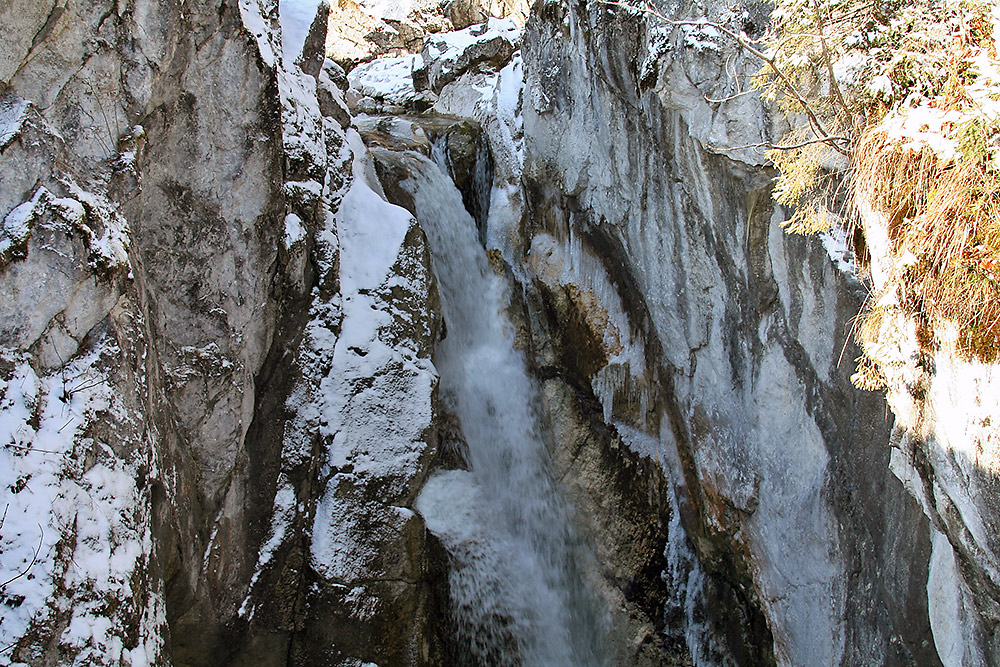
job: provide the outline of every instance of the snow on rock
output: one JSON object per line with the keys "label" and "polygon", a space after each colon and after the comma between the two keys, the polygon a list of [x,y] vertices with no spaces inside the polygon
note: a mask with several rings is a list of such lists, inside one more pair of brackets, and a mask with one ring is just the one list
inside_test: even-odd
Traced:
{"label": "snow on rock", "polygon": [[0,232],[0,260],[5,260],[16,254],[22,252],[30,234],[31,227],[38,215],[39,203],[42,197],[47,191],[43,188],[39,188],[31,198],[17,206],[5,217]]}
{"label": "snow on rock", "polygon": [[684,46],[688,48],[692,48],[698,51],[707,51],[722,52],[720,45],[722,34],[715,26],[709,25],[705,22],[701,22],[688,25],[683,25],[682,28],[684,35]]}
{"label": "snow on rock", "polygon": [[[329,444],[326,465],[327,485],[314,518],[312,564],[325,578],[345,583],[377,572],[376,553],[405,547],[394,543],[410,517],[393,503],[407,503],[414,494],[413,486],[425,469],[429,445],[426,434],[433,418],[432,403],[437,377],[428,353],[414,338],[420,338],[421,322],[415,321],[399,295],[411,295],[421,301],[426,300],[431,280],[424,247],[424,262],[406,259],[421,249],[412,246],[416,224],[408,212],[385,201],[372,187],[373,178],[359,134],[350,130],[347,142],[353,152],[353,179],[336,217],[341,247],[340,278],[343,314],[342,327],[332,352],[332,367],[321,380],[317,398],[321,432]],[[367,535],[352,523],[359,514],[386,528]],[[399,395],[408,397],[404,406],[399,405]]]}
{"label": "snow on rock", "polygon": [[475,65],[482,62],[491,62],[499,66],[507,62],[519,45],[522,31],[512,19],[500,19],[490,18],[486,23],[475,25],[460,31],[430,36],[427,40],[421,53],[428,68],[428,83],[431,90],[437,93],[446,85]]}
{"label": "snow on rock", "polygon": [[392,21],[401,21],[406,19],[412,12],[432,9],[441,4],[435,0],[360,0],[358,4],[361,9],[371,16]]}
{"label": "snow on rock", "polygon": [[294,245],[302,241],[306,238],[306,231],[304,227],[301,218],[297,215],[293,213],[289,213],[285,218],[285,227],[284,244],[286,249],[290,249]]}
{"label": "snow on rock", "polygon": [[30,103],[15,95],[11,94],[0,100],[0,149],[5,148],[20,132],[26,117]]}
{"label": "snow on rock", "polygon": [[84,233],[90,254],[90,264],[103,271],[126,268],[128,264],[128,249],[131,237],[128,222],[118,211],[118,207],[105,197],[94,194],[72,183],[67,183],[73,198],[53,199],[52,206],[61,212],[65,219],[73,221],[78,229]]}
{"label": "snow on rock", "polygon": [[285,150],[293,162],[309,165],[319,179],[327,159],[324,130],[317,95],[317,80],[306,73],[296,63],[310,55],[303,52],[310,27],[321,5],[326,4],[319,0],[240,0],[240,9],[244,27],[255,37],[262,60],[269,66],[276,69],[280,101],[282,109],[283,139]]}
{"label": "snow on rock", "polygon": [[[261,547],[255,569],[248,587],[248,591],[252,592],[266,566],[272,561],[276,551],[289,535],[289,531],[293,523],[297,506],[294,487],[283,478],[275,495],[271,520],[271,524],[267,539]],[[251,597],[248,593],[238,611],[238,615],[253,617],[254,608],[250,608]]]}
{"label": "snow on rock", "polygon": [[275,67],[277,54],[282,53],[282,46],[278,41],[279,37],[271,26],[274,14],[277,10],[276,0],[239,0],[239,7],[244,26],[256,40],[261,58],[270,67]]}
{"label": "snow on rock", "polygon": [[282,51],[286,60],[286,68],[291,69],[291,62],[302,54],[305,41],[311,26],[318,13],[320,6],[326,7],[328,12],[328,6],[325,0],[280,0],[279,7],[279,13],[281,29]]}
{"label": "snow on rock", "polygon": [[368,98],[400,106],[408,106],[418,94],[414,86],[413,74],[415,69],[423,64],[423,58],[419,55],[408,55],[394,58],[381,58],[355,67],[348,76],[352,93],[358,98]]}
{"label": "snow on rock", "polygon": [[348,134],[348,142],[355,155],[352,165],[353,183],[341,203],[338,229],[342,245],[341,268],[341,286],[345,300],[364,290],[374,290],[386,279],[403,242],[406,232],[412,223],[412,216],[403,209],[387,203],[367,182],[372,171],[365,158],[366,151],[357,132],[352,129]]}
{"label": "snow on rock", "polygon": [[106,198],[86,192],[66,178],[60,187],[70,191],[73,196],[57,197],[44,187],[38,188],[28,201],[17,206],[5,217],[4,230],[0,235],[0,256],[8,263],[0,273],[0,286],[8,298],[0,300],[0,336],[6,345],[24,350],[31,348],[38,368],[53,368],[64,365],[93,327],[106,318],[119,295],[113,276],[127,272],[129,236],[128,225]]}
{"label": "snow on rock", "polygon": [[[152,551],[148,498],[142,487],[149,472],[148,449],[101,434],[127,416],[105,370],[106,359],[120,354],[114,341],[104,337],[92,350],[56,372],[41,376],[32,369],[27,355],[6,349],[0,352],[0,485],[7,490],[0,537],[0,633],[7,640],[24,637],[32,628],[43,632],[63,626],[58,642],[75,656],[75,665],[155,664],[162,646],[162,602],[143,578]],[[0,665],[8,665],[20,654],[0,651]]]}
{"label": "snow on rock", "polygon": [[68,180],[65,184],[73,197],[56,197],[44,187],[39,187],[30,199],[15,207],[4,219],[0,234],[0,259],[22,252],[36,220],[48,214],[52,223],[68,232],[82,233],[89,253],[88,262],[91,267],[106,270],[126,267],[128,263],[128,249],[130,238],[128,222],[118,212],[117,206],[105,197],[93,194]]}
{"label": "snow on rock", "polygon": [[524,130],[521,112],[524,83],[524,69],[521,54],[517,50],[503,68],[495,72],[469,71],[443,88],[433,109],[438,113],[469,118],[478,122],[487,135],[494,166],[494,186],[492,190],[487,229],[487,245],[491,248],[499,249],[510,265],[515,266],[520,263],[512,260],[512,249],[519,244],[522,197],[520,182],[524,159]]}
{"label": "snow on rock", "polygon": [[510,18],[524,26],[531,4],[529,0],[422,0],[341,0],[333,5],[330,32],[327,39],[327,54],[339,62],[353,61],[360,62],[383,56],[397,56],[419,51],[426,36],[463,28],[484,21],[490,16]]}
{"label": "snow on rock", "polygon": [[839,221],[835,221],[830,230],[818,235],[824,248],[836,267],[843,273],[850,276],[856,276],[858,269],[853,250],[849,243],[845,226]]}
{"label": "snow on rock", "polygon": [[411,577],[417,573],[406,571],[390,571],[388,561],[394,560],[392,543],[408,530],[423,530],[422,526],[412,511],[401,507],[387,507],[381,503],[339,497],[335,491],[328,490],[317,507],[317,522],[314,528],[312,547],[312,564],[320,575],[329,580],[348,584],[371,579],[375,576],[394,577],[402,576]]}

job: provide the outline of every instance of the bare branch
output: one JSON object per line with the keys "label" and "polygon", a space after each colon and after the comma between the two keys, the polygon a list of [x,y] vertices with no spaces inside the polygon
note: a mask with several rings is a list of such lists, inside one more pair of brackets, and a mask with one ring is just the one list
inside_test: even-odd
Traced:
{"label": "bare branch", "polygon": [[652,16],[668,25],[685,26],[712,27],[736,42],[743,50],[765,63],[781,83],[783,87],[802,109],[813,132],[820,142],[826,143],[842,155],[850,156],[850,149],[842,146],[838,142],[851,143],[849,138],[834,136],[820,119],[806,98],[797,88],[784,71],[779,67],[774,58],[769,56],[755,46],[753,42],[742,31],[738,34],[721,23],[704,19],[670,19],[652,5],[651,0],[645,0],[644,6],[637,6],[624,0],[596,0],[601,4],[620,7]]}
{"label": "bare branch", "polygon": [[820,33],[817,38],[820,44],[831,87],[834,93],[835,98],[842,109],[849,118],[852,114],[843,97],[833,69],[833,64],[824,34],[824,24],[820,6],[817,0],[813,0],[816,17],[819,24]]}
{"label": "bare branch", "polygon": [[762,142],[725,148],[713,146],[708,147],[715,152],[730,152],[740,150],[754,149],[777,150],[792,150],[815,144],[825,144],[830,145],[830,141],[849,141],[848,137],[838,136],[832,137],[820,137],[795,144],[788,145],[776,144],[769,142]]}
{"label": "bare branch", "polygon": [[741,91],[725,97],[716,99],[717,98],[711,98],[707,95],[703,95],[704,99],[708,102],[713,103],[721,103],[733,100],[746,95],[750,94],[755,91],[748,90],[744,91]]}
{"label": "bare branch", "polygon": [[771,149],[776,150],[792,150],[819,143],[825,143],[836,149],[838,147],[830,142],[838,142],[849,143],[851,139],[846,136],[832,136],[828,137],[820,137],[795,144],[788,145],[784,144],[774,145],[776,144],[770,144]]}
{"label": "bare branch", "polygon": [[63,452],[33,447],[29,447],[12,443],[7,443],[3,446],[10,448],[18,449],[23,450],[30,452],[36,452],[54,454],[62,454]]}
{"label": "bare branch", "polygon": [[13,577],[2,583],[0,583],[0,590],[9,584],[27,574],[36,562],[41,548],[44,535],[44,531],[39,523],[40,535],[38,547],[36,549],[31,561],[23,571]]}

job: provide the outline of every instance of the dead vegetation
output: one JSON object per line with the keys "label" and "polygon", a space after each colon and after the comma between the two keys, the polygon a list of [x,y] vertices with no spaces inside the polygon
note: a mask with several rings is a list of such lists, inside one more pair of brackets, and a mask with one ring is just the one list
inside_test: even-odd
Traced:
{"label": "dead vegetation", "polygon": [[[1000,174],[989,159],[988,145],[997,132],[997,127],[986,127],[983,119],[973,119],[955,130],[960,150],[953,159],[944,159],[926,147],[918,152],[904,148],[877,129],[863,136],[855,153],[852,186],[855,201],[866,203],[885,219],[890,244],[887,280],[880,293],[873,295],[873,304],[894,303],[933,329],[947,322],[957,325],[959,349],[968,356],[991,362],[1000,357]],[[873,309],[868,316],[879,316]]]}

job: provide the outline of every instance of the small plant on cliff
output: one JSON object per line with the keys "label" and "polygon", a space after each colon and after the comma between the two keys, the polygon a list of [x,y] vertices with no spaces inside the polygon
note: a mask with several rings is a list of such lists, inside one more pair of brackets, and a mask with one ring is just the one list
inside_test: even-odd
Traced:
{"label": "small plant on cliff", "polygon": [[[853,223],[868,208],[884,219],[890,247],[883,249],[886,274],[856,332],[866,354],[860,358],[855,383],[866,389],[877,388],[888,359],[878,354],[888,310],[912,317],[925,333],[950,323],[957,325],[959,350],[986,360],[994,360],[1000,348],[1000,110],[1000,80],[994,36],[996,10],[974,0],[928,0],[863,3],[831,0],[779,0],[773,13],[774,27],[766,42],[785,78],[792,81],[830,131],[847,136],[847,162],[831,163],[829,155],[806,146],[787,153],[769,154],[780,172],[775,189],[776,200],[795,208],[788,229],[809,232],[823,229],[832,202],[830,181],[848,182]],[[792,118],[801,111],[797,96],[788,94],[784,81],[764,66],[756,83]],[[813,123],[803,129],[801,122],[795,131],[822,135]]]}
{"label": "small plant on cliff", "polygon": [[874,302],[896,304],[931,332],[952,323],[958,331],[957,348],[966,354],[987,361],[996,360],[1000,346],[1000,108],[1000,74],[993,37],[994,24],[988,8],[973,2],[945,4],[937,24],[939,42],[922,44],[926,62],[933,64],[921,78],[922,86],[888,111],[881,121],[868,127],[857,143],[853,161],[852,198],[883,217],[888,238],[886,278]]}

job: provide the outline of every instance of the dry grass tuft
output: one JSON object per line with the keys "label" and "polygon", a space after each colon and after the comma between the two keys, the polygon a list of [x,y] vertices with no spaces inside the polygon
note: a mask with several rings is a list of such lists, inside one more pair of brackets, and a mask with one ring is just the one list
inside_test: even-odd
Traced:
{"label": "dry grass tuft", "polygon": [[864,354],[856,359],[857,366],[857,370],[850,378],[855,387],[864,391],[878,391],[887,388],[887,381],[878,364],[874,361],[866,354]]}
{"label": "dry grass tuft", "polygon": [[1000,357],[1000,175],[986,159],[984,143],[993,133],[974,126],[962,136],[972,135],[972,140],[960,142],[960,154],[951,160],[942,160],[927,148],[919,153],[904,150],[890,142],[884,133],[872,132],[862,138],[855,153],[853,187],[856,200],[864,200],[887,219],[893,262],[885,292],[894,293],[903,308],[933,324],[947,320],[958,324],[960,350],[988,362]]}

